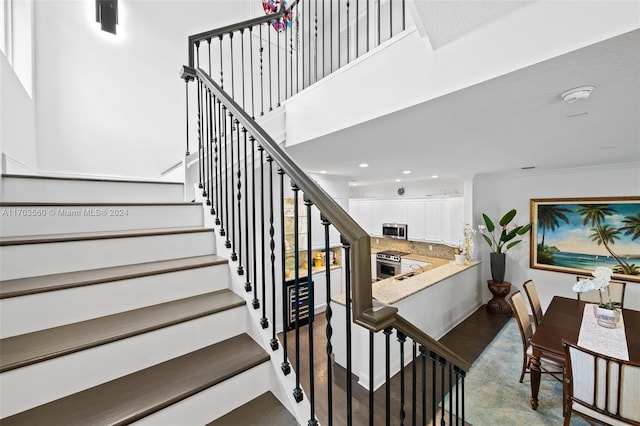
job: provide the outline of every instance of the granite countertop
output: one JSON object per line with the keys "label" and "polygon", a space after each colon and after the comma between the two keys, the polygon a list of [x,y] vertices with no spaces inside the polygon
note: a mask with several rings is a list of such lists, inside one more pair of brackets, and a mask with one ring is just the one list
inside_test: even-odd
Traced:
{"label": "granite countertop", "polygon": [[438,259],[446,263],[437,266],[427,267],[425,271],[403,279],[408,274],[401,274],[397,276],[376,282],[372,284],[372,294],[374,299],[384,304],[391,305],[420,291],[472,267],[478,265],[480,261],[468,262],[463,265],[458,265],[453,261],[449,261],[442,259]]}
{"label": "granite countertop", "polygon": [[[431,265],[419,269],[390,278],[372,283],[372,295],[375,300],[383,304],[392,305],[425,289],[470,268],[480,264],[480,261],[468,262],[463,265],[458,265],[453,261],[425,256],[417,255],[408,255],[404,258],[411,258],[415,260],[432,262]],[[345,294],[342,293],[333,297],[333,300],[344,305],[346,300]],[[414,276],[405,277],[412,272],[417,272]]]}
{"label": "granite countertop", "polygon": [[[319,267],[312,267],[312,275],[319,273],[326,272],[326,266]],[[295,278],[294,270],[288,269],[285,272],[285,279],[290,280]],[[308,269],[304,268],[300,268],[298,271],[299,275],[299,279],[305,278],[307,277]],[[342,265],[330,265],[330,270],[342,268]]]}

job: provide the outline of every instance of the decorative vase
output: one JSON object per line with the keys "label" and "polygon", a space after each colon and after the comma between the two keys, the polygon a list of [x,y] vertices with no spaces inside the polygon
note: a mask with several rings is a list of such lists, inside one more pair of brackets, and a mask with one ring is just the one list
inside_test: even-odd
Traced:
{"label": "decorative vase", "polygon": [[466,256],[465,254],[455,254],[455,264],[459,265],[463,265],[465,264]]}
{"label": "decorative vase", "polygon": [[597,320],[598,325],[607,328],[615,328],[620,320],[621,314],[620,309],[609,309],[594,305],[594,314]]}
{"label": "decorative vase", "polygon": [[505,271],[506,255],[503,253],[499,253],[492,252],[490,255],[490,262],[492,279],[494,283],[500,283],[504,282]]}

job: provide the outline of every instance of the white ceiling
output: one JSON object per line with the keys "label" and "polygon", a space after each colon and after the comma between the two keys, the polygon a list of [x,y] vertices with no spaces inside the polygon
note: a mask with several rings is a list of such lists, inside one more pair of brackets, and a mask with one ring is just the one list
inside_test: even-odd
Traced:
{"label": "white ceiling", "polygon": [[[640,30],[636,30],[412,107],[287,149],[305,170],[312,172],[324,170],[333,175],[345,176],[359,184],[425,179],[435,175],[448,178],[463,178],[485,173],[505,173],[532,166],[539,170],[640,162]],[[565,103],[559,95],[566,90],[583,85],[595,86],[591,98],[570,104]],[[358,168],[360,162],[368,162],[369,168]],[[411,175],[403,175],[402,170],[411,170]]]}

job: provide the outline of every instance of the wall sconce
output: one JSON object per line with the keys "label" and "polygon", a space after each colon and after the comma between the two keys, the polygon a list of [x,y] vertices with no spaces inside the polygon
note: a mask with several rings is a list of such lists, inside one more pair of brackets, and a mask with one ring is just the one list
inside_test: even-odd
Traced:
{"label": "wall sconce", "polygon": [[114,34],[116,34],[116,26],[118,22],[118,9],[117,0],[96,0],[96,22],[101,23],[101,30]]}

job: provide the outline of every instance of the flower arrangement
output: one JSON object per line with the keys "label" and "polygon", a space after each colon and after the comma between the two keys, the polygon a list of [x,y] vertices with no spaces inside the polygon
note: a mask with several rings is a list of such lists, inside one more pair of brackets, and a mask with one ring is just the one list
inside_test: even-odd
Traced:
{"label": "flower arrangement", "polygon": [[513,220],[516,214],[516,209],[512,209],[505,214],[499,221],[500,230],[501,230],[499,238],[497,239],[493,232],[497,229],[492,220],[487,215],[483,213],[484,225],[479,225],[478,227],[483,237],[493,252],[498,253],[504,253],[509,249],[521,242],[523,240],[514,240],[517,236],[526,234],[530,229],[532,224],[531,222],[523,226],[515,225],[510,231],[508,228],[509,223]]}
{"label": "flower arrangement", "polygon": [[[611,268],[607,267],[596,267],[592,274],[593,278],[578,281],[572,288],[573,292],[580,293],[593,290],[599,290],[600,302],[599,307],[612,310],[621,306],[616,302],[612,302],[609,288],[609,284],[613,273]],[[605,302],[603,298],[603,294],[607,289],[607,301]]]}

